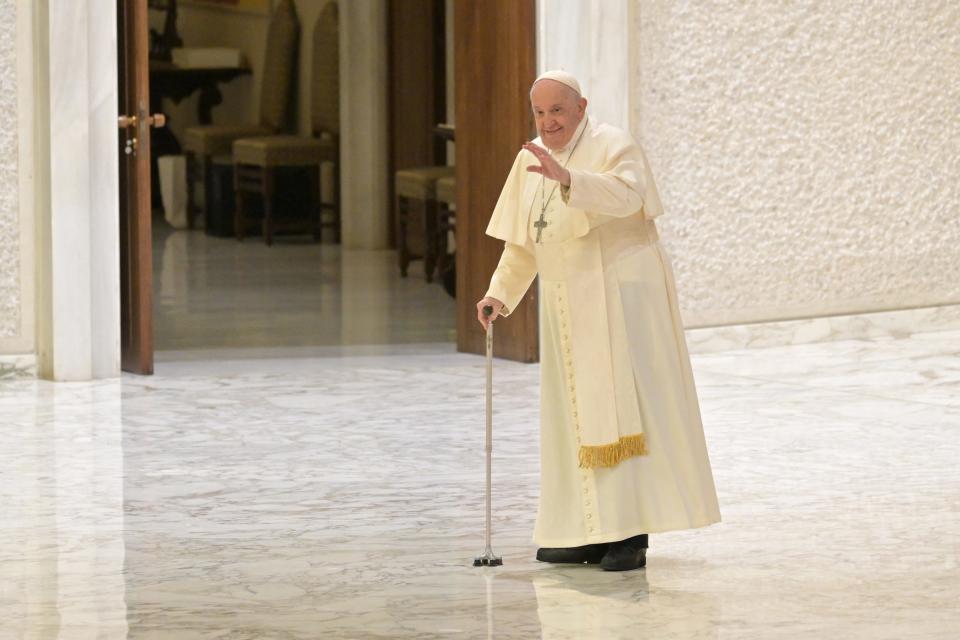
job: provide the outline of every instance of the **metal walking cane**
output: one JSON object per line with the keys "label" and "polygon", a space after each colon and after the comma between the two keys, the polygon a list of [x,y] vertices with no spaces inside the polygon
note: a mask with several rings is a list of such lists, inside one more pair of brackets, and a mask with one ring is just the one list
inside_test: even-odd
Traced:
{"label": "metal walking cane", "polygon": [[491,545],[491,483],[492,461],[492,366],[493,332],[494,322],[492,318],[493,312],[493,306],[484,306],[483,313],[488,320],[486,332],[486,439],[485,443],[486,459],[485,543],[485,548],[482,554],[474,559],[473,566],[502,566],[502,558],[493,553]]}

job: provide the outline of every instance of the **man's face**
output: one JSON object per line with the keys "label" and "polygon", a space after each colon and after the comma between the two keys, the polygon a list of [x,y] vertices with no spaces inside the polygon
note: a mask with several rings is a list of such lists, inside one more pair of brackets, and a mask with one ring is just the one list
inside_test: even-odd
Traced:
{"label": "man's face", "polygon": [[546,79],[535,83],[531,89],[530,98],[537,129],[545,146],[554,150],[561,149],[569,143],[585,113],[586,99],[578,96],[571,88],[558,81]]}

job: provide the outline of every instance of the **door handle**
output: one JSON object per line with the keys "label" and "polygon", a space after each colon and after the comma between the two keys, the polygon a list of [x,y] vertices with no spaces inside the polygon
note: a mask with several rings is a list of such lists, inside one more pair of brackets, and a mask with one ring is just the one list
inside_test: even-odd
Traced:
{"label": "door handle", "polygon": [[[160,128],[166,126],[166,118],[165,114],[159,113],[146,117],[144,120],[149,127]],[[118,119],[118,125],[120,129],[131,128],[135,128],[139,121],[137,116],[120,115]]]}
{"label": "door handle", "polygon": [[154,128],[161,128],[166,126],[166,118],[165,114],[157,113],[147,117],[146,122],[148,126],[152,126]]}

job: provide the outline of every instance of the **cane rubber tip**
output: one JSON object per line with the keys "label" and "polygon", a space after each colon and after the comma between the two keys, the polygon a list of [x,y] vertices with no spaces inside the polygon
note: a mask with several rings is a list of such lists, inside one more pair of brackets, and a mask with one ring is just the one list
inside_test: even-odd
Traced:
{"label": "cane rubber tip", "polygon": [[502,566],[502,558],[494,556],[488,555],[484,555],[486,556],[481,556],[474,559],[473,566]]}
{"label": "cane rubber tip", "polygon": [[493,307],[489,305],[483,307],[483,314],[487,317],[491,316],[493,313]]}

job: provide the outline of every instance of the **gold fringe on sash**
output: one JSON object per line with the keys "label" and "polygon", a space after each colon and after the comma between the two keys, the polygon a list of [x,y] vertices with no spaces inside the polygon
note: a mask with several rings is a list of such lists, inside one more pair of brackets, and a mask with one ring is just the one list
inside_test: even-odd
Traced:
{"label": "gold fringe on sash", "polygon": [[623,460],[632,457],[646,455],[647,451],[644,433],[619,438],[618,442],[605,445],[593,446],[580,446],[579,451],[579,468],[613,467]]}

